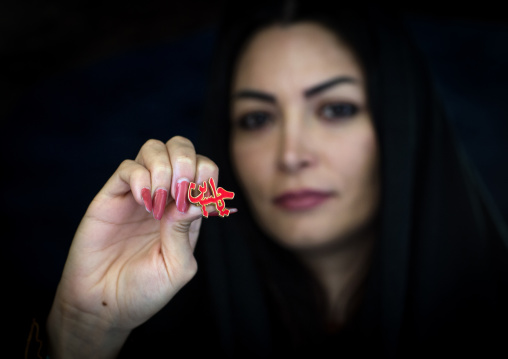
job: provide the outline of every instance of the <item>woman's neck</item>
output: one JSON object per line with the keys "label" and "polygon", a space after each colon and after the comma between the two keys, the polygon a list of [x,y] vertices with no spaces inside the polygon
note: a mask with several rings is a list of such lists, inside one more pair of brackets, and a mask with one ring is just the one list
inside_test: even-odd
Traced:
{"label": "woman's neck", "polygon": [[371,261],[371,257],[375,236],[374,230],[346,243],[337,245],[331,248],[308,251],[303,251],[297,254],[303,262],[311,271],[316,277],[325,290],[328,304],[327,313],[327,319],[329,324],[338,329],[344,326],[355,312],[362,296],[361,290],[367,276]]}

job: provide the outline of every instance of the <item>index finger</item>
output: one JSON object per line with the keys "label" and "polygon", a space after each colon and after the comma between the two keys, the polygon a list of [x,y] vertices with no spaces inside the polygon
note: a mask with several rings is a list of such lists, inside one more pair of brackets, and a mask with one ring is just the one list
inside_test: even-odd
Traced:
{"label": "index finger", "polygon": [[168,151],[172,170],[171,190],[170,188],[171,196],[175,199],[177,210],[183,213],[187,212],[189,205],[187,198],[187,194],[189,183],[194,181],[196,170],[196,154],[194,146],[190,140],[181,136],[175,136],[169,140],[166,144]]}

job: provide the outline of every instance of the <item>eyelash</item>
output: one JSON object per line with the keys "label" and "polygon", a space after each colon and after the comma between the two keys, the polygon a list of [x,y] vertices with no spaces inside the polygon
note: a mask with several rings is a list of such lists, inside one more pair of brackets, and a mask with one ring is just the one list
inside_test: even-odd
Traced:
{"label": "eyelash", "polygon": [[[320,107],[319,111],[320,115],[328,121],[339,121],[348,119],[353,117],[357,114],[359,110],[358,106],[351,103],[344,103],[329,103],[324,105]],[[334,108],[336,110],[340,110],[339,114],[335,113],[330,115],[325,115],[325,111],[330,108]]]}
{"label": "eyelash", "polygon": [[[325,119],[326,121],[333,122],[346,120],[355,116],[359,110],[358,106],[351,103],[337,102],[339,103],[328,103],[319,107],[318,113],[320,117]],[[237,120],[237,124],[241,129],[249,131],[260,130],[269,122],[273,120],[270,113],[263,111],[253,111],[242,116]],[[326,110],[338,110],[340,113],[325,114]]]}
{"label": "eyelash", "polygon": [[256,112],[251,112],[244,115],[240,117],[237,123],[240,128],[244,130],[257,130],[262,128],[267,122],[271,120],[269,113],[261,111],[254,111]]}

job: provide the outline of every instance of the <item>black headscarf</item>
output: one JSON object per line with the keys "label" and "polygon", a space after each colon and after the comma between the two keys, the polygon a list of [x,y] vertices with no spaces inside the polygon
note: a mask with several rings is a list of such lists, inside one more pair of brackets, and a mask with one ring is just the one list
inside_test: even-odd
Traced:
{"label": "black headscarf", "polygon": [[[201,303],[208,310],[192,320],[206,319],[217,330],[208,334],[226,357],[267,357],[283,353],[339,356],[370,354],[379,357],[415,357],[491,353],[503,348],[503,341],[508,335],[508,233],[505,225],[456,139],[431,82],[430,75],[411,42],[400,18],[389,11],[364,4],[349,5],[312,1],[271,1],[227,6],[219,36],[210,81],[210,89],[202,140],[196,144],[197,150],[213,159],[220,168],[219,186],[236,192],[234,206],[240,211],[226,219],[217,218],[204,221],[196,252],[199,267],[198,276],[175,299],[182,298],[200,283],[205,289]],[[342,332],[330,334],[323,330],[318,319],[320,312],[320,290],[309,275],[290,254],[272,242],[254,222],[231,166],[229,151],[229,96],[232,72],[238,55],[248,38],[259,28],[274,22],[294,22],[302,19],[317,19],[338,32],[357,54],[367,75],[369,103],[381,150],[382,197],[379,220],[379,231],[373,261],[360,308],[352,323]]]}

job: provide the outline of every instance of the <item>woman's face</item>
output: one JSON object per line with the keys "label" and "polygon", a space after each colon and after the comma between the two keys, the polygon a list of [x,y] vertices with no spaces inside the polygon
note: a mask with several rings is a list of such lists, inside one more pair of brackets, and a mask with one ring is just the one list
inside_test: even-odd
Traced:
{"label": "woman's face", "polygon": [[266,232],[281,244],[292,249],[326,248],[332,244],[343,244],[367,231],[371,227],[379,203],[378,145],[367,103],[364,73],[352,52],[335,34],[316,23],[306,22],[285,27],[275,26],[263,29],[254,36],[238,60],[233,79],[231,116],[232,126],[231,146],[233,163],[237,174],[257,221]]}

